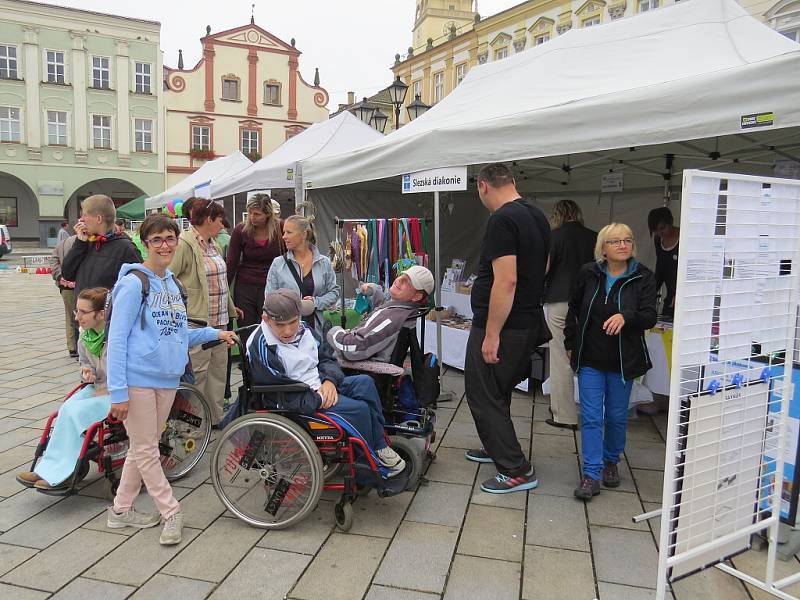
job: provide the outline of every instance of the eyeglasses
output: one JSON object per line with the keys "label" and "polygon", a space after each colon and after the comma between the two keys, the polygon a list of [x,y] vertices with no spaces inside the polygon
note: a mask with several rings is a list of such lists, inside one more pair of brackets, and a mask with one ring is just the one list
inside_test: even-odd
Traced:
{"label": "eyeglasses", "polygon": [[178,238],[174,236],[169,236],[165,238],[157,237],[151,238],[145,241],[144,243],[155,248],[160,248],[166,243],[168,247],[176,247],[178,243]]}
{"label": "eyeglasses", "polygon": [[626,238],[624,239],[617,239],[607,240],[605,243],[613,247],[618,247],[622,245],[629,246],[633,246],[634,240],[630,238]]}
{"label": "eyeglasses", "polygon": [[72,311],[72,313],[75,318],[78,318],[84,315],[88,315],[97,312],[99,312],[94,310],[89,311],[85,311],[81,309],[76,309]]}

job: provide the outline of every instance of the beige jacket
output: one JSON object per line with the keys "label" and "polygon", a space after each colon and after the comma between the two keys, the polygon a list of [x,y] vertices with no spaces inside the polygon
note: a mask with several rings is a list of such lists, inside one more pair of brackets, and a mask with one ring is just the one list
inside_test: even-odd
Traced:
{"label": "beige jacket", "polygon": [[[187,315],[189,319],[198,320],[208,322],[208,301],[209,297],[208,284],[204,260],[198,237],[194,229],[190,229],[181,233],[174,256],[169,268],[186,290],[188,296],[187,303]],[[232,297],[228,291],[227,298],[229,318],[233,319],[236,315]]]}

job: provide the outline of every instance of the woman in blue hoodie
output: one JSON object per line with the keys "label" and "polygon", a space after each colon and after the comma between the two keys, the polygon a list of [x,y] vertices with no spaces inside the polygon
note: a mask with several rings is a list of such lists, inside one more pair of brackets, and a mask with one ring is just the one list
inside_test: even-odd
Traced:
{"label": "woman in blue hoodie", "polygon": [[[171,545],[181,542],[182,514],[161,466],[158,442],[172,406],[180,378],[185,370],[190,346],[221,339],[233,345],[234,333],[213,328],[188,329],[187,316],[180,290],[168,268],[175,252],[180,231],[176,223],[165,215],[153,215],[146,218],[139,229],[141,240],[149,254],[143,264],[124,264],[112,292],[113,310],[108,336],[108,387],[112,403],[111,414],[124,422],[129,439],[129,447],[114,505],[108,509],[108,528],[136,527],[143,528],[156,526],[163,516],[165,524],[160,539],[160,544]],[[132,505],[140,490],[143,480],[161,515],[137,514]],[[145,275],[149,283],[149,293],[144,298],[142,281],[135,270]]]}

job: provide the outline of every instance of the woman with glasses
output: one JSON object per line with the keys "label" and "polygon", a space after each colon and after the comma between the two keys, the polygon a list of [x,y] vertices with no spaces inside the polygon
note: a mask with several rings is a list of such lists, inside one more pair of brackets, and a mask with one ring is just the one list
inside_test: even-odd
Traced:
{"label": "woman with glasses", "polygon": [[[190,221],[191,227],[181,234],[170,265],[170,270],[184,286],[188,295],[186,310],[191,327],[206,325],[221,330],[226,329],[230,320],[236,317],[240,318],[244,315],[239,308],[235,307],[229,290],[226,263],[215,241],[224,224],[225,216],[223,206],[211,200],[194,198],[191,203]],[[190,353],[196,385],[204,395],[212,412],[212,425],[217,427],[222,418],[227,369],[227,348],[223,345],[219,345],[205,351],[199,346],[192,349]]]}
{"label": "woman with glasses", "polygon": [[247,220],[233,228],[227,259],[227,276],[229,285],[233,283],[234,296],[238,307],[242,309],[244,316],[239,323],[239,327],[261,323],[261,310],[264,300],[267,275],[274,259],[280,256],[282,251],[281,228],[279,216],[275,214],[270,196],[266,194],[255,194],[247,203]]}
{"label": "woman with glasses", "polygon": [[581,417],[582,473],[580,484],[574,492],[575,497],[587,500],[600,493],[601,481],[605,487],[614,488],[620,485],[618,464],[625,447],[628,406],[633,380],[652,368],[643,333],[656,324],[656,287],[653,273],[635,259],[635,243],[631,229],[626,224],[610,223],[598,233],[595,249],[596,262],[590,262],[582,267],[571,290],[565,326],[565,348],[578,378]]}

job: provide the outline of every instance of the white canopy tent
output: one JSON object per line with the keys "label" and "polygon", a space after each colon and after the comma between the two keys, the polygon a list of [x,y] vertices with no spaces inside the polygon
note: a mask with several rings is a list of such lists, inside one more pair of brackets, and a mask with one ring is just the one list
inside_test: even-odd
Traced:
{"label": "white canopy tent", "polygon": [[375,142],[384,136],[347,111],[345,111],[330,120],[314,124],[304,131],[288,140],[272,152],[247,168],[230,176],[213,180],[211,186],[211,198],[218,198],[257,189],[294,188],[301,177],[302,162],[312,157],[321,157],[338,154]]}
{"label": "white canopy tent", "polygon": [[144,209],[149,210],[164,207],[169,200],[177,198],[184,200],[194,195],[195,188],[213,182],[217,179],[231,176],[254,164],[238,150],[229,155],[206,162],[199,169],[168,189],[157,195],[146,200]]}

